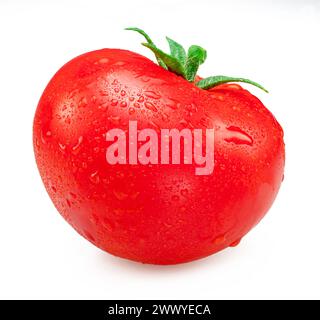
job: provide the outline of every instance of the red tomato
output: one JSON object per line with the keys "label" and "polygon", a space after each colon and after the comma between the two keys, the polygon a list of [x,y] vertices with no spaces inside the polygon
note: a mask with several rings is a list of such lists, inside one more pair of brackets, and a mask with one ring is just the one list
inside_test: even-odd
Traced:
{"label": "red tomato", "polygon": [[[202,258],[230,246],[235,246],[247,232],[260,221],[270,207],[275,198],[282,180],[284,167],[284,154],[283,131],[274,117],[257,98],[236,84],[221,84],[209,90],[204,90],[136,53],[118,49],[103,49],[84,54],[70,61],[59,70],[50,81],[41,98],[34,118],[34,148],[37,164],[46,189],[59,212],[80,234],[98,247],[114,255],[144,263],[163,264],[175,264]],[[195,175],[196,164],[118,164],[110,165],[106,159],[107,148],[111,145],[106,138],[106,132],[114,127],[127,131],[129,120],[137,120],[138,130],[146,128],[160,129],[215,128],[214,151],[214,169],[211,175]]]}

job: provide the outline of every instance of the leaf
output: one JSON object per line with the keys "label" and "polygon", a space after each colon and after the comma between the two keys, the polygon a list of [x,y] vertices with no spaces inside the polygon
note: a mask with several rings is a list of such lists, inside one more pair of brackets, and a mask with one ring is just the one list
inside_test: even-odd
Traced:
{"label": "leaf", "polygon": [[202,89],[206,90],[212,88],[221,84],[232,82],[241,82],[250,84],[255,86],[261,89],[267,93],[269,92],[264,88],[264,87],[257,83],[251,80],[243,78],[230,77],[226,76],[218,75],[220,76],[214,76],[203,79],[196,83],[196,86]]}
{"label": "leaf", "polygon": [[188,55],[186,65],[186,79],[191,82],[193,82],[197,73],[199,67],[205,60],[207,55],[206,50],[201,47],[196,45],[191,45],[188,51]]}
{"label": "leaf", "polygon": [[167,54],[152,44],[148,43],[143,43],[141,44],[153,51],[157,58],[160,58],[165,64],[169,70],[175,73],[184,77],[185,75],[185,71],[183,66],[178,59]]}
{"label": "leaf", "polygon": [[[134,27],[129,27],[124,29],[127,30],[135,31],[142,35],[146,39],[147,43],[156,47],[152,40],[151,39],[142,29]],[[162,60],[162,59],[157,56],[156,57],[157,61],[159,65],[165,69],[168,69],[166,65]]]}
{"label": "leaf", "polygon": [[181,45],[175,41],[168,37],[166,37],[167,40],[170,48],[171,56],[172,56],[178,60],[182,65],[185,65],[187,57],[186,52],[182,45]]}

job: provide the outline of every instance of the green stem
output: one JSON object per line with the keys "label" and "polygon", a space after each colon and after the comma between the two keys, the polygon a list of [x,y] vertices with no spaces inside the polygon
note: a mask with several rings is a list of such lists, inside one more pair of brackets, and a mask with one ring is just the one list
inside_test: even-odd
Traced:
{"label": "green stem", "polygon": [[220,75],[218,76],[214,76],[203,79],[197,82],[196,84],[199,88],[207,90],[219,85],[226,83],[235,82],[241,82],[250,84],[255,86],[261,89],[267,93],[269,92],[264,88],[264,87],[257,83],[251,80],[243,78],[229,77]]}
{"label": "green stem", "polygon": [[[195,45],[190,46],[187,53],[186,52],[182,45],[167,37],[167,39],[170,49],[170,55],[164,52],[158,48],[147,34],[141,29],[134,27],[129,27],[124,30],[131,30],[137,32],[143,36],[147,42],[141,44],[149,49],[154,53],[158,63],[163,68],[183,77],[185,79],[190,82],[194,82],[200,65],[205,62],[207,55],[206,50],[199,46]],[[241,82],[253,85],[263,90],[263,91],[268,92],[265,88],[256,82],[248,79],[235,77],[231,77],[219,75],[220,76],[212,76],[201,80],[195,83],[196,86],[202,89],[207,90],[219,85],[232,82]]]}

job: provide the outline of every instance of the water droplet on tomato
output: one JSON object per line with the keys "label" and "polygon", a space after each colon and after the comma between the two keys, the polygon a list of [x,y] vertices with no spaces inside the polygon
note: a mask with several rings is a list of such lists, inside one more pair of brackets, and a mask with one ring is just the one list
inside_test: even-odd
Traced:
{"label": "water droplet on tomato", "polygon": [[204,117],[202,117],[199,122],[199,125],[202,126],[207,127],[208,125],[208,119]]}
{"label": "water droplet on tomato", "polygon": [[74,193],[70,192],[71,197],[74,199],[78,198],[76,197],[78,196]]}
{"label": "water droplet on tomato", "polygon": [[132,105],[136,108],[140,108],[140,104],[136,102]]}
{"label": "water droplet on tomato", "polygon": [[239,145],[244,144],[252,146],[253,144],[253,139],[246,133],[238,127],[234,126],[230,126],[226,128],[224,140],[227,142],[229,142],[234,143]]}
{"label": "water droplet on tomato", "polygon": [[79,91],[80,90],[76,89],[74,90],[69,93],[69,97],[70,99],[74,98],[74,97]]}
{"label": "water droplet on tomato", "polygon": [[120,103],[120,107],[125,108],[127,107],[127,102],[123,101]]}
{"label": "water droplet on tomato", "polygon": [[92,183],[97,184],[100,182],[100,179],[98,171],[93,172],[92,174],[90,174],[89,178]]}
{"label": "water droplet on tomato", "polygon": [[186,127],[188,125],[188,121],[184,119],[183,119],[179,121],[179,124],[183,126],[184,127]]}
{"label": "water droplet on tomato", "polygon": [[66,145],[61,143],[58,143],[59,149],[61,153],[62,151],[63,155],[66,151]]}
{"label": "water droplet on tomato", "polygon": [[115,99],[112,99],[111,102],[111,106],[116,106],[118,103],[119,102]]}
{"label": "water droplet on tomato", "polygon": [[121,118],[118,116],[111,116],[107,118],[109,119],[108,120],[112,123],[116,125],[119,125],[120,123]]}
{"label": "water droplet on tomato", "polygon": [[65,120],[65,123],[70,124],[71,122],[71,120],[69,116],[67,116]]}
{"label": "water droplet on tomato", "polygon": [[79,100],[78,107],[85,107],[87,105],[87,101],[86,97],[83,97]]}
{"label": "water droplet on tomato", "polygon": [[229,246],[231,247],[235,247],[236,246],[240,243],[241,239],[242,238],[238,239],[230,244]]}
{"label": "water droplet on tomato", "polygon": [[131,107],[129,109],[129,114],[131,115],[135,113],[135,109]]}
{"label": "water droplet on tomato", "polygon": [[113,193],[116,198],[121,201],[127,198],[128,196],[129,195],[125,193],[120,190],[113,190]]}
{"label": "water droplet on tomato", "polygon": [[41,142],[44,144],[46,144],[47,141],[46,140],[47,137],[46,132],[45,134],[42,130],[40,134]]}
{"label": "water droplet on tomato", "polygon": [[169,118],[168,114],[164,113],[161,115],[163,121],[168,121]]}
{"label": "water droplet on tomato", "polygon": [[144,97],[142,96],[140,96],[138,100],[139,103],[140,101],[140,103],[144,101]]}
{"label": "water droplet on tomato", "polygon": [[160,130],[160,126],[156,123],[153,121],[149,121],[148,123],[155,128],[159,130]]}
{"label": "water droplet on tomato", "polygon": [[100,148],[98,147],[94,147],[93,149],[94,153],[99,153],[100,152]]}
{"label": "water droplet on tomato", "polygon": [[138,191],[136,192],[132,192],[134,193],[130,194],[130,198],[133,200],[134,200],[139,196],[140,192]]}
{"label": "water droplet on tomato", "polygon": [[36,139],[35,142],[36,148],[39,149],[40,148],[40,144],[38,139]]}
{"label": "water droplet on tomato", "polygon": [[176,110],[178,107],[178,105],[174,104],[166,104],[166,106],[173,110]]}
{"label": "water droplet on tomato", "polygon": [[85,169],[89,166],[88,165],[84,160],[81,164],[81,166],[84,170]]}
{"label": "water droplet on tomato", "polygon": [[149,102],[145,102],[145,104],[144,104],[147,109],[153,112],[157,112],[158,110],[153,103]]}
{"label": "water droplet on tomato", "polygon": [[144,92],[147,97],[154,99],[160,99],[161,96],[157,93],[153,91],[146,91]]}
{"label": "water droplet on tomato", "polygon": [[83,143],[83,136],[80,136],[78,139],[77,143],[72,148],[72,153],[74,154],[78,154],[79,150],[80,151],[82,143]]}
{"label": "water droplet on tomato", "polygon": [[126,94],[127,93],[123,90],[121,90],[121,94],[120,92],[121,96],[125,96]]}
{"label": "water droplet on tomato", "polygon": [[139,74],[135,77],[138,78],[142,81],[146,83],[150,81],[151,80],[150,77],[140,74]]}

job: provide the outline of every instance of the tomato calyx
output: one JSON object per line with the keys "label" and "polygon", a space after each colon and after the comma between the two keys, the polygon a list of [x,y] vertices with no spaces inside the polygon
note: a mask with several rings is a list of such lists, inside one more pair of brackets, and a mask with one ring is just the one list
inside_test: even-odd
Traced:
{"label": "tomato calyx", "polygon": [[143,42],[142,45],[150,49],[154,54],[159,65],[165,69],[174,73],[193,83],[194,82],[196,86],[202,89],[207,90],[219,85],[232,82],[241,82],[253,85],[268,93],[268,91],[261,85],[254,81],[245,78],[225,76],[221,75],[208,77],[200,80],[201,81],[196,81],[197,72],[201,64],[203,64],[207,57],[207,51],[199,45],[191,45],[187,52],[182,45],[170,38],[166,37],[170,50],[170,54],[166,53],[157,47],[145,31],[139,28],[133,27],[129,27],[124,30],[129,30],[137,32],[145,38],[146,42]]}

